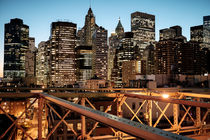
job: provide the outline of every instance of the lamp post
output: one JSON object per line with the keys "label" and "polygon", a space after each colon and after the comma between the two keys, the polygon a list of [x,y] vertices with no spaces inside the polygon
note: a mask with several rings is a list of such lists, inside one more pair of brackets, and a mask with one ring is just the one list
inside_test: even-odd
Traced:
{"label": "lamp post", "polygon": [[206,76],[207,84],[207,88],[209,88],[208,76],[208,72],[203,75]]}

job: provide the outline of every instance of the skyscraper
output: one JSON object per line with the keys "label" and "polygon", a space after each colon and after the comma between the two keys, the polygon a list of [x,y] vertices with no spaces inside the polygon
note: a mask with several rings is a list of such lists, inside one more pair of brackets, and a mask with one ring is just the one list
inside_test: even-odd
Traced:
{"label": "skyscraper", "polygon": [[163,40],[174,39],[174,38],[182,36],[182,28],[179,26],[174,26],[172,27],[160,30],[160,40]]}
{"label": "skyscraper", "polygon": [[117,63],[116,60],[116,52],[117,46],[118,48],[124,35],[124,29],[121,23],[120,18],[117,25],[117,27],[115,29],[115,33],[112,33],[110,37],[109,38],[109,42],[108,57],[108,80],[111,80],[111,82],[114,82],[113,78],[111,78],[112,76],[117,77],[115,76],[114,75],[114,71],[118,71],[117,70],[113,70],[115,64],[115,69],[117,69],[116,64],[113,63]]}
{"label": "skyscraper", "polygon": [[92,46],[92,52],[93,50],[92,58],[93,56],[92,62],[93,60],[92,67],[92,77],[93,75],[97,75],[97,77],[99,77],[105,80],[107,79],[107,57],[108,53],[107,36],[107,30],[102,27],[97,25],[95,22],[95,17],[93,13],[91,8],[89,8],[88,12],[85,19],[85,23],[84,27],[80,30],[78,32],[79,41],[81,46]]}
{"label": "skyscraper", "polygon": [[93,46],[93,71],[94,75],[96,75],[101,78],[105,80],[107,80],[107,76],[108,68],[107,70],[108,64],[108,53],[107,36],[107,30],[100,26],[96,30],[95,36],[93,38],[94,45]]}
{"label": "skyscraper", "polygon": [[123,78],[122,71],[122,66],[123,62],[132,60],[136,59],[136,54],[137,54],[136,50],[137,50],[135,45],[134,47],[134,40],[133,35],[135,35],[131,32],[125,32],[124,35],[124,37],[120,40],[120,44],[117,46],[116,51],[116,55],[114,59],[114,66],[112,72],[112,77],[113,81],[117,87],[121,87],[123,85],[122,76]]}
{"label": "skyscraper", "polygon": [[92,65],[93,67],[92,62],[93,62],[92,60],[93,56],[91,55],[93,55],[92,46],[78,46],[76,47],[76,51],[77,57],[76,55],[77,60],[76,61],[77,71],[76,75],[77,77],[77,81],[83,88],[84,84],[83,86],[85,80],[91,79],[92,75]]}
{"label": "skyscraper", "polygon": [[204,16],[203,19],[203,34],[204,39],[203,42],[204,40],[203,44],[204,42],[204,47],[209,49],[210,51],[210,15],[208,16]]}
{"label": "skyscraper", "polygon": [[179,74],[200,74],[204,73],[206,68],[205,61],[206,57],[201,55],[205,54],[202,50],[200,45],[199,45],[201,33],[202,33],[200,29],[203,29],[199,26],[193,27],[191,27],[191,41],[187,42],[185,37],[181,35],[181,27],[177,26],[173,26],[176,27],[175,29],[172,27],[163,30],[166,30],[173,31],[175,35],[169,37],[169,36],[163,34],[168,34],[168,32],[166,31],[160,30],[160,34],[162,34],[163,39],[159,41],[156,45],[156,54],[155,52],[156,58],[156,73],[159,74],[168,74],[172,75]]}
{"label": "skyscraper", "polygon": [[32,85],[34,85],[36,82],[35,76],[36,74],[36,56],[37,48],[35,46],[35,38],[31,37],[29,37],[29,48],[26,52],[25,57],[25,62],[26,76],[26,80],[25,78],[26,84],[27,86]]}
{"label": "skyscraper", "polygon": [[51,26],[50,48],[50,85],[53,86],[59,87],[60,86],[64,86],[71,85],[75,83],[76,79],[75,72],[76,74],[75,57],[76,37],[76,24],[69,22],[63,22],[57,21],[59,22],[53,22]]}
{"label": "skyscraper", "polygon": [[203,25],[198,25],[200,26],[194,26],[190,28],[191,41],[201,43],[203,43]]}
{"label": "skyscraper", "polygon": [[24,79],[26,75],[25,62],[25,56],[26,52],[29,48],[29,26],[23,24],[23,20],[16,18],[10,20],[10,23],[5,24],[5,30],[4,49],[4,79],[7,81],[20,82]]}
{"label": "skyscraper", "polygon": [[134,45],[137,45],[139,48],[140,53],[142,54],[145,48],[152,43],[152,45],[155,41],[155,16],[150,14],[139,12],[135,12],[131,14],[131,30],[134,34]]}
{"label": "skyscraper", "polygon": [[42,86],[47,86],[49,82],[49,67],[50,69],[49,64],[49,55],[50,41],[43,41],[38,44],[38,50],[36,56],[36,73],[37,83],[35,84]]}

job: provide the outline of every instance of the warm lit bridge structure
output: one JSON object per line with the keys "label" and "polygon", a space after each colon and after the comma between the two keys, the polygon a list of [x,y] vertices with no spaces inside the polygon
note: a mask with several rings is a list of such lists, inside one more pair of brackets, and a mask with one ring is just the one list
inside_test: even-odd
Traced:
{"label": "warm lit bridge structure", "polygon": [[[53,135],[61,123],[65,124],[68,130],[74,135],[71,139],[161,139],[191,139],[190,137],[179,135],[180,134],[201,135],[208,134],[210,127],[210,89],[183,89],[169,88],[163,89],[159,88],[155,89],[136,89],[122,88],[118,89],[112,88],[90,89],[60,88],[48,88],[44,89],[40,88],[5,88],[0,89],[0,94],[1,102],[18,100],[18,99],[31,100],[26,105],[25,109],[14,119],[5,108],[2,103],[1,104],[0,109],[12,122],[10,126],[3,131],[0,131],[0,139],[7,137],[7,133],[10,133],[9,138],[5,139],[17,139],[11,135],[15,135],[15,129],[21,131],[24,137],[28,139],[54,139]],[[37,136],[34,137],[30,135],[25,127],[18,122],[22,119],[33,106],[37,106],[37,125],[35,126],[37,131]],[[81,130],[79,133],[73,126],[69,124],[66,118],[71,112],[75,112],[81,115],[80,119],[81,125]],[[92,97],[96,99],[100,98],[111,99],[110,104],[102,111],[98,110],[92,101]],[[94,131],[99,128],[99,124],[102,124],[112,131],[111,135],[95,136]],[[49,119],[53,111],[60,120],[50,127],[50,123]],[[141,100],[141,104],[134,110],[128,101],[135,99]],[[60,115],[57,110],[53,107],[52,103],[64,108],[65,112],[63,116]],[[125,109],[132,114],[132,118],[123,118],[123,113]],[[46,119],[48,123],[47,128],[47,133],[43,134],[44,125],[43,124],[43,119]],[[114,115],[108,113],[114,104],[116,105],[116,114]],[[88,118],[92,120],[93,123],[90,129],[87,129],[87,124]],[[164,125],[167,125],[167,128],[156,128],[161,124],[163,119],[165,120]],[[159,113],[155,119],[154,117],[154,107]],[[172,116],[168,116],[166,112],[172,108]],[[144,119],[139,115],[140,111],[144,112]],[[183,111],[179,111],[181,107]],[[62,138],[63,139],[69,139],[71,138]],[[161,106],[160,103],[164,103]],[[143,106],[145,110],[143,111]]]}

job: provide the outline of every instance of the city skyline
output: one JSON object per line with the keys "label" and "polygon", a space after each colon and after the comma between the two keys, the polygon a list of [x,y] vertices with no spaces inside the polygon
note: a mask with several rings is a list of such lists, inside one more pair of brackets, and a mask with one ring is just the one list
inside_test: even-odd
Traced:
{"label": "city skyline", "polygon": [[[108,35],[113,32],[118,23],[118,19],[120,16],[122,24],[126,31],[131,31],[130,26],[130,14],[136,11],[145,12],[145,13],[152,14],[156,16],[156,41],[160,40],[159,39],[159,30],[165,28],[176,25],[180,25],[183,29],[183,35],[187,37],[188,41],[190,38],[190,26],[196,26],[202,24],[203,16],[209,15],[210,11],[208,7],[210,3],[208,0],[203,0],[202,3],[194,0],[192,1],[187,1],[171,2],[166,0],[159,2],[152,0],[148,2],[144,1],[138,2],[140,1],[135,0],[127,2],[117,0],[115,1],[109,1],[101,0],[99,1],[92,1],[91,5],[93,12],[96,17],[96,22],[103,27],[108,30]],[[50,35],[50,29],[51,23],[60,20],[68,19],[69,21],[77,24],[77,31],[84,26],[84,18],[87,12],[90,5],[89,0],[83,1],[64,1],[60,3],[53,1],[43,1],[45,2],[37,1],[29,2],[25,0],[19,2],[12,0],[2,0],[0,3],[0,56],[0,78],[2,75],[3,70],[4,38],[4,24],[9,23],[10,19],[15,18],[21,18],[25,24],[29,26],[30,30],[29,31],[30,37],[35,37],[36,48],[41,41],[47,41]]]}

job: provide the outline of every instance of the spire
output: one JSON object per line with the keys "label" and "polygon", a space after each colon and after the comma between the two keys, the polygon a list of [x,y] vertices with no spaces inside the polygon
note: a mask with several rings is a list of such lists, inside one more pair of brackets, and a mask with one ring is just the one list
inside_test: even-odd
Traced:
{"label": "spire", "polygon": [[118,23],[118,24],[116,28],[123,28],[122,24],[121,23],[120,18],[119,16]]}
{"label": "spire", "polygon": [[124,29],[121,23],[120,18],[119,16],[119,18],[118,21],[119,19],[118,24],[115,30],[115,31],[117,34],[124,33]]}
{"label": "spire", "polygon": [[93,13],[91,7],[90,7],[88,11],[88,15],[92,14]]}

